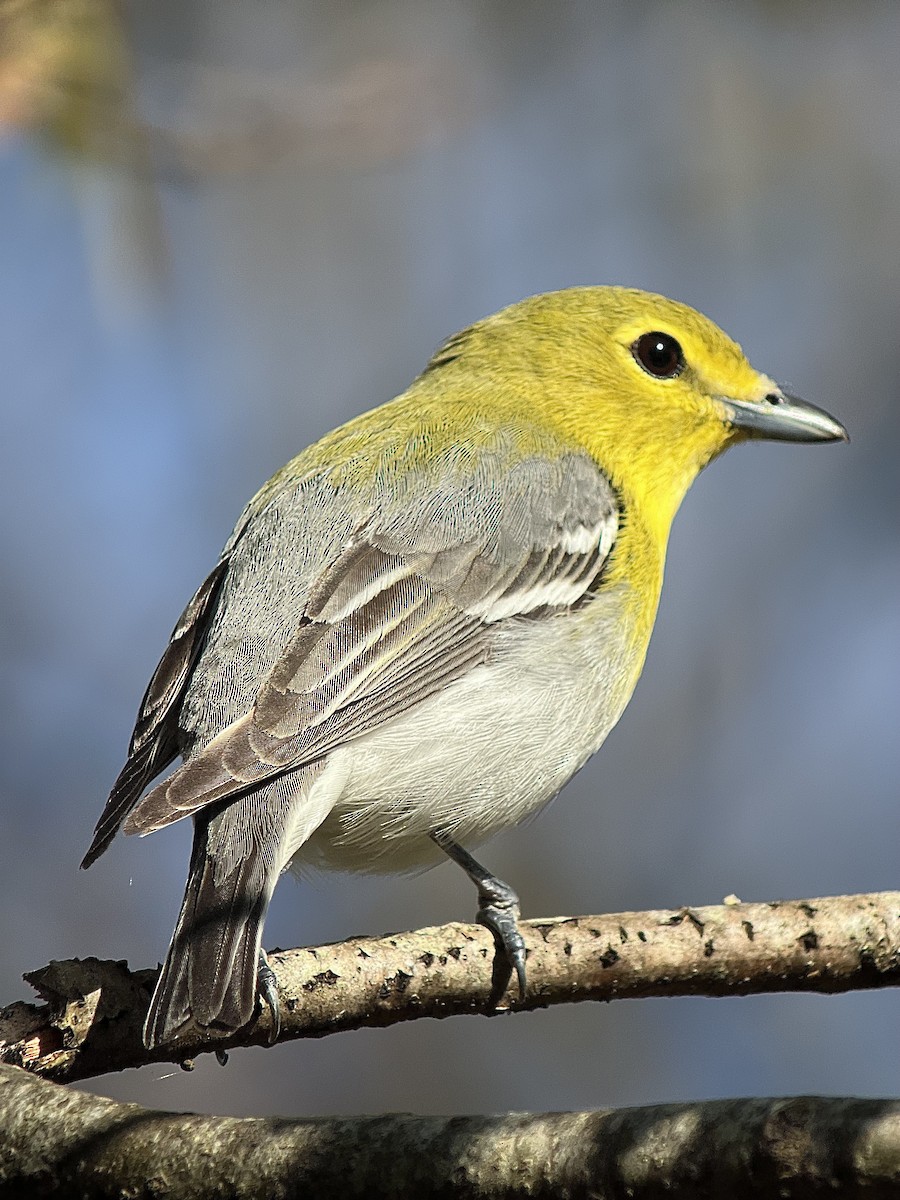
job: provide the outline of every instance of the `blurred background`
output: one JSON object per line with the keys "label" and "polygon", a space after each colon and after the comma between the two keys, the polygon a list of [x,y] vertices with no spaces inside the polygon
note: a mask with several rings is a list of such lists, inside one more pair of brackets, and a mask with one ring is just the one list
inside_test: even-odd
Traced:
{"label": "blurred background", "polygon": [[[659,623],[635,701],[603,750],[541,818],[492,842],[479,857],[520,891],[527,917],[818,895],[899,887],[900,633],[898,329],[900,325],[900,7],[893,2],[573,0],[565,4],[463,0],[159,0],[151,6],[96,0],[6,0],[0,7],[0,546],[0,896],[7,932],[0,946],[1,1003],[31,996],[20,975],[53,959],[94,954],[148,967],[163,957],[181,898],[191,831],[181,825],[143,841],[122,838],[87,875],[76,868],[124,753],[141,693],[182,606],[211,566],[245,501],[275,468],[330,427],[402,390],[446,334],[526,294],[581,283],[621,282],[667,293],[702,309],[740,340],[756,365],[843,419],[854,437],[850,447],[747,446],[716,463],[692,491],[675,525]],[[585,1005],[507,1018],[431,1021],[232,1055],[224,1072],[207,1055],[192,1074],[159,1065],[95,1081],[95,1091],[153,1106],[246,1115],[566,1109],[754,1093],[896,1093],[899,997],[892,992],[836,997],[794,996]],[[283,880],[265,931],[268,946],[293,946],[473,917],[473,888],[450,863],[418,878]]]}

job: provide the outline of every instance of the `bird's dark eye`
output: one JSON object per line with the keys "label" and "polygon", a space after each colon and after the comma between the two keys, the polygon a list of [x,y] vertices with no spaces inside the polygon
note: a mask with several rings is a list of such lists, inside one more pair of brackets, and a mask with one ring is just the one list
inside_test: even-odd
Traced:
{"label": "bird's dark eye", "polygon": [[640,336],[632,346],[632,353],[639,364],[651,375],[658,378],[674,378],[682,371],[685,365],[682,348],[677,340],[670,335],[662,332],[650,332]]}

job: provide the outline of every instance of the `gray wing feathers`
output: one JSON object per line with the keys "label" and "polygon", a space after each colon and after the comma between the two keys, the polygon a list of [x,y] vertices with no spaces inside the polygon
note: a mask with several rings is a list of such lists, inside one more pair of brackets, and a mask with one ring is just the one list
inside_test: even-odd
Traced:
{"label": "gray wing feathers", "polygon": [[144,799],[125,824],[126,832],[148,833],[198,809],[283,772],[317,760],[335,747],[363,734],[441,688],[487,657],[488,643],[483,623],[461,612],[418,577],[406,575],[368,599],[334,625],[322,622],[305,624],[277,662],[261,690],[254,709],[221,732],[202,751]]}
{"label": "gray wing feathers", "polygon": [[[391,505],[357,501],[365,517],[348,536],[346,518],[338,512],[335,523],[345,531],[339,549],[306,585],[302,606],[293,611],[293,625],[247,704],[222,727],[179,770],[138,804],[124,828],[144,834],[319,758],[341,743],[361,736],[488,659],[495,627],[504,620],[539,616],[575,606],[591,596],[615,538],[619,511],[610,485],[587,457],[573,454],[557,459],[532,458],[504,472],[484,454],[467,477],[444,476],[418,499],[395,496]],[[251,541],[252,525],[234,551],[236,561]],[[283,541],[269,546],[269,568]],[[241,605],[241,596],[233,591],[226,602]],[[283,577],[287,564],[277,561]]]}
{"label": "gray wing feathers", "polygon": [[132,737],[129,753],[133,753],[157,735],[160,725],[182,692],[207,622],[208,615],[228,566],[228,560],[223,557],[203,582],[184,610],[147,688]]}
{"label": "gray wing feathers", "polygon": [[179,748],[178,707],[199,652],[228,564],[224,556],[201,585],[183,612],[149,684],[141,705],[129,748],[128,758],[114,785],[97,825],[91,845],[81,864],[82,868],[88,868],[106,849],[125,817],[138,800],[147,784],[175,758]]}

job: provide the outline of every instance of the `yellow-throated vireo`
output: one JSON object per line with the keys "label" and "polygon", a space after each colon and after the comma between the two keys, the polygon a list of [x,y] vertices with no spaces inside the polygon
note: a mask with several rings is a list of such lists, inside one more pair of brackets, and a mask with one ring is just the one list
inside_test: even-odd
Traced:
{"label": "yellow-throated vireo", "polygon": [[[370,872],[416,869],[451,855],[478,886],[479,919],[495,933],[500,964],[525,988],[525,959],[516,894],[466,850],[545,805],[600,746],[623,712],[641,671],[657,609],[670,524],[687,489],[701,469],[725,448],[751,438],[818,443],[847,438],[840,423],[753,369],[737,344],[695,310],[660,296],[618,287],[586,287],[528,298],[450,338],[404,394],[337,429],[287,463],[250,501],[214,568],[186,607],[146,691],[124,768],[116,781],[83,866],[100,856],[118,829],[145,834],[192,814],[194,842],[184,903],[147,1017],[143,1039],[150,1048],[179,1039],[229,1035],[250,1021],[261,992],[277,1032],[277,989],[260,944],[264,919],[277,878],[291,862]],[[180,754],[183,764],[144,796],[145,787]]]}

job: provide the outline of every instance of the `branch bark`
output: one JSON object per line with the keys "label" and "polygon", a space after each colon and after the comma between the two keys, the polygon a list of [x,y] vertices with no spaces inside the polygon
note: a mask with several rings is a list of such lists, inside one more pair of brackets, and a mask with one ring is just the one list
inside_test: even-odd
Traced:
{"label": "branch bark", "polygon": [[[900,984],[900,892],[885,892],[808,900],[710,906],[701,908],[522,921],[528,952],[528,992],[524,1002],[508,991],[502,1011],[533,1009],[578,1001],[678,995],[720,996],[783,991],[838,992]],[[490,1006],[494,949],[490,933],[476,925],[450,924],[381,938],[354,938],[335,945],[269,953],[281,992],[282,1040],[319,1036],[363,1026],[382,1026],[413,1019],[501,1011]],[[199,1053],[240,1045],[266,1045],[270,1031],[268,1013],[227,1041],[190,1042],[149,1055],[141,1044],[141,1026],[157,971],[129,971],[126,963],[90,959],[56,962],[25,976],[47,1003],[38,1006],[18,1002],[0,1012],[0,1060],[58,1082],[70,1082],[155,1061],[184,1062]]]}
{"label": "branch bark", "polygon": [[789,1200],[834,1195],[842,1198],[896,1196],[900,1183],[900,1101],[817,1098],[728,1100],[586,1113],[452,1117],[391,1116],[319,1120],[239,1119],[156,1112],[55,1086],[14,1068],[0,1066],[0,1193],[4,1195],[78,1196],[206,1200],[263,1196],[341,1198],[414,1197],[418,1200],[514,1200],[539,1197],[603,1200],[727,1196],[733,1200],[775,1196]]}

